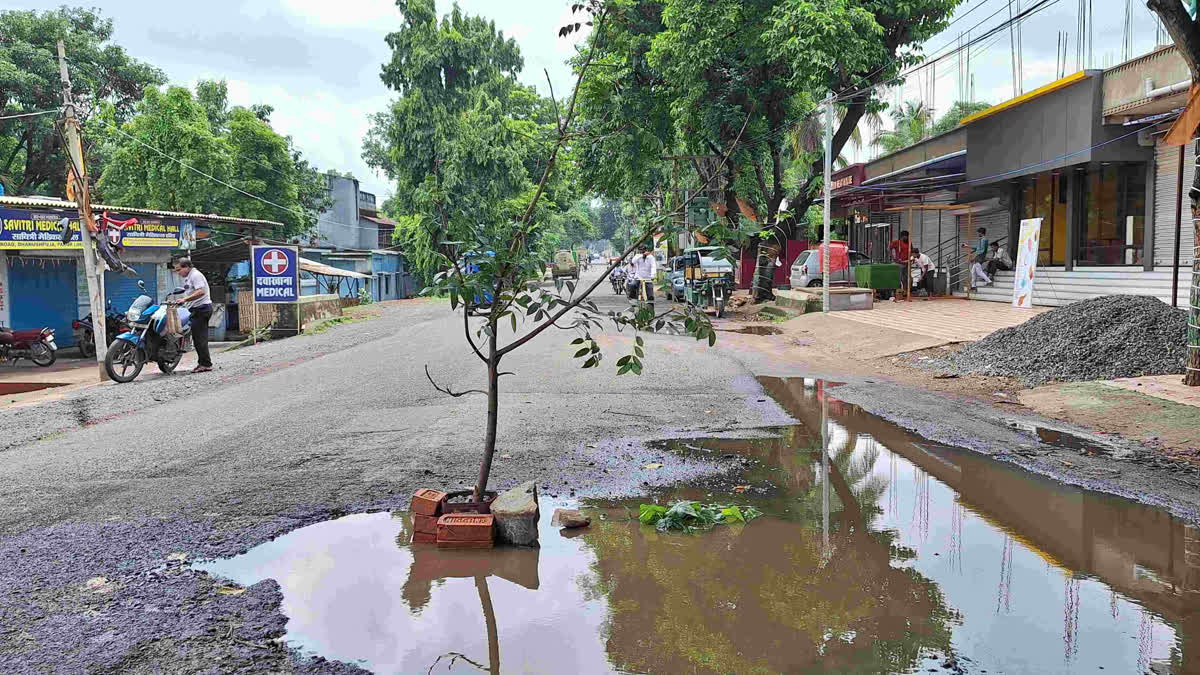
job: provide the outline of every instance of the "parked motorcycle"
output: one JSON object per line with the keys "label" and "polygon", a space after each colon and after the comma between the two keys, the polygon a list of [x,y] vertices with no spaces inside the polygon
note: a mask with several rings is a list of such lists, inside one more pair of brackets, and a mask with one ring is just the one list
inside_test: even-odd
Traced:
{"label": "parked motorcycle", "polygon": [[12,331],[0,326],[0,362],[11,361],[15,364],[19,359],[24,358],[28,359],[38,366],[47,367],[55,363],[57,347],[54,338],[54,329],[47,327],[37,330]]}
{"label": "parked motorcycle", "polygon": [[[167,332],[167,315],[170,296],[184,293],[184,288],[177,288],[167,295],[166,303],[157,306],[148,295],[142,295],[133,301],[125,316],[130,325],[129,330],[116,336],[105,357],[105,371],[114,382],[125,383],[132,381],[139,375],[146,362],[153,360],[164,374],[172,373],[178,365],[184,353],[191,350],[190,312],[181,306],[177,310],[182,333],[176,337]],[[139,280],[138,286],[145,292],[145,284]]]}
{"label": "parked motorcycle", "polygon": [[[72,326],[76,342],[83,357],[89,358],[95,355],[94,327],[92,321],[92,316],[89,312],[84,318],[73,321]],[[114,309],[110,301],[107,305],[106,318],[106,344],[111,346],[117,335],[128,330],[128,324],[124,315]]]}

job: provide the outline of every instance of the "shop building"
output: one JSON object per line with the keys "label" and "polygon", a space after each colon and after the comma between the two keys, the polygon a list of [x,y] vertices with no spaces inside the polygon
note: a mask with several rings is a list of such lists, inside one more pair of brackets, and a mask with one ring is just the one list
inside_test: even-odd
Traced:
{"label": "shop building", "polygon": [[[1190,82],[1185,64],[1171,46],[1106,70],[1083,70],[967,118],[956,129],[864,165],[862,181],[835,194],[851,223],[852,246],[875,257],[902,228],[911,231],[914,244],[931,255],[954,291],[961,289],[968,271],[961,245],[977,241],[976,227],[986,227],[988,239],[1012,250],[1022,218],[1042,218],[1033,300],[1038,305],[1059,305],[1112,293],[1150,295],[1182,307],[1189,287],[1193,232],[1189,216],[1183,213],[1178,178],[1182,166],[1185,192],[1190,185],[1193,162],[1180,162],[1179,148],[1165,146],[1161,140],[1182,107]],[[991,286],[981,286],[970,297],[1001,302],[1012,302],[1013,272],[999,272]]]}
{"label": "shop building", "polygon": [[[71,322],[90,313],[79,235],[64,245],[61,240],[61,220],[66,217],[69,227],[79,228],[79,215],[74,203],[55,199],[0,196],[0,325],[17,329],[54,328],[59,346],[71,346],[74,341]],[[171,257],[181,255],[198,240],[206,238],[212,225],[252,233],[261,228],[267,232],[280,224],[268,221],[135,208],[114,207],[97,204],[93,207],[97,214],[107,211],[116,220],[137,219],[137,223],[126,227],[123,233],[121,259],[137,271],[138,280],[105,271],[105,298],[115,308],[123,311],[142,292],[137,285],[139,279],[146,285],[147,293],[159,301],[177,285],[170,268]],[[220,285],[213,284],[214,303],[223,303]]]}

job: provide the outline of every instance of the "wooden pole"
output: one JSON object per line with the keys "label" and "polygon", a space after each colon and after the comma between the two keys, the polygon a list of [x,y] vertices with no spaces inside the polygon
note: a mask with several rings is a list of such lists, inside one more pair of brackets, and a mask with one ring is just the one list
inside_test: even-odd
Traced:
{"label": "wooden pole", "polygon": [[831,234],[831,211],[832,159],[833,120],[834,116],[833,97],[832,92],[826,100],[824,139],[824,181],[823,239],[824,247],[822,261],[824,268],[822,272],[822,312],[828,314],[830,310],[830,284],[832,273]]}
{"label": "wooden pole", "polygon": [[[70,163],[70,179],[73,184],[79,214],[81,247],[92,318],[95,352],[100,381],[108,380],[104,365],[107,349],[106,326],[106,310],[103,275],[103,266],[98,264],[92,242],[93,216],[91,212],[86,172],[79,133],[79,126],[73,101],[69,76],[66,63],[64,43],[59,39],[57,46],[60,74],[63,89],[64,119],[63,123]],[[97,231],[98,236],[106,236],[101,232]]]}
{"label": "wooden pole", "polygon": [[912,288],[911,263],[914,232],[915,232],[913,207],[909,207],[909,231],[910,229],[909,251],[907,257],[906,255],[904,272],[905,302],[911,302]]}

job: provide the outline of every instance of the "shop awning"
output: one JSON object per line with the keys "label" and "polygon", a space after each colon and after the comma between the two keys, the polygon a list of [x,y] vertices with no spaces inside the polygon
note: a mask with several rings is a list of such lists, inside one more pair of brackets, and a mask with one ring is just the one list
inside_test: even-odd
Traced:
{"label": "shop awning", "polygon": [[341,269],[327,265],[301,257],[299,258],[301,270],[317,275],[332,276],[363,279],[372,279],[370,275],[360,273]]}

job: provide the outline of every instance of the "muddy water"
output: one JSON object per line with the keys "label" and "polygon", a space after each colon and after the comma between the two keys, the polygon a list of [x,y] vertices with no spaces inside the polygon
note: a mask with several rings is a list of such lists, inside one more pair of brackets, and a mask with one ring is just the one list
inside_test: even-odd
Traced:
{"label": "muddy water", "polygon": [[203,565],[208,571],[246,585],[271,577],[283,587],[288,642],[301,650],[387,673],[431,672],[591,673],[596,672],[977,672],[981,673],[1200,672],[1200,533],[1162,511],[1060,485],[971,453],[929,443],[828,397],[816,381],[764,379],[763,386],[802,424],[776,429],[775,437],[749,440],[689,440],[666,444],[674,453],[741,455],[752,460],[745,473],[706,487],[682,488],[653,497],[664,504],[680,498],[754,504],[769,515],[744,526],[722,527],[697,536],[664,535],[629,518],[639,502],[581,504],[594,523],[583,531],[560,531],[549,523],[554,504],[544,499],[540,549],[452,552],[408,543],[410,527],[404,514],[360,514],[303,528],[235,558]]}

